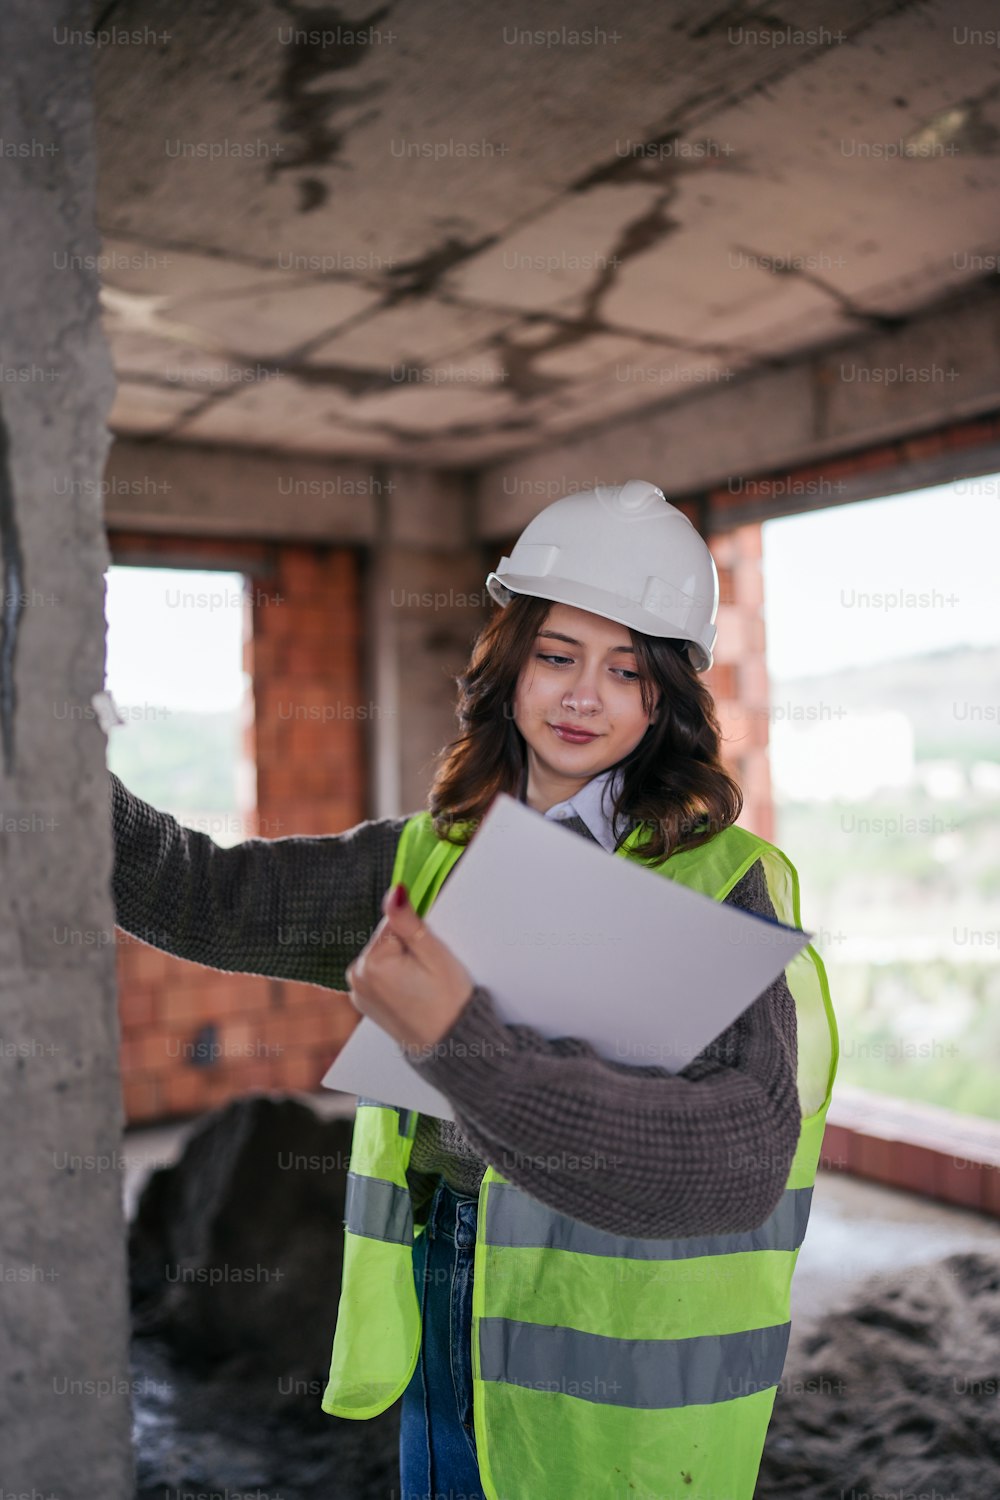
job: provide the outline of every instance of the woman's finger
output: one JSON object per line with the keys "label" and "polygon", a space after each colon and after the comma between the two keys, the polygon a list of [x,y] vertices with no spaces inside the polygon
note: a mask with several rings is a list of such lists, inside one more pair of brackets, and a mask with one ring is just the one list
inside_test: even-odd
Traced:
{"label": "woman's finger", "polygon": [[385,920],[402,945],[416,957],[424,961],[433,962],[434,943],[428,939],[433,939],[433,934],[411,905],[405,886],[400,884],[387,891],[383,899],[383,910],[386,914]]}

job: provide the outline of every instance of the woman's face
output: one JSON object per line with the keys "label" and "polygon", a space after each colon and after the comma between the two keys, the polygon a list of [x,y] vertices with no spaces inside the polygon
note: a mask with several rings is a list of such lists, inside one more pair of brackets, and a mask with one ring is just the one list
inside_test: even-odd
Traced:
{"label": "woman's face", "polygon": [[[633,750],[657,715],[645,714],[629,629],[578,607],[555,603],[546,615],[519,676],[514,702],[514,720],[528,747],[529,776],[554,786],[577,782],[577,789],[602,771],[617,763]],[[566,725],[588,731],[593,738],[574,741],[559,734],[557,725]]]}

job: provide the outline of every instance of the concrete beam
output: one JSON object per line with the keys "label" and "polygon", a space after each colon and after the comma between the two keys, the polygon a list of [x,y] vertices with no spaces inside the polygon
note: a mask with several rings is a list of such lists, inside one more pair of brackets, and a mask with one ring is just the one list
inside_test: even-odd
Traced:
{"label": "concrete beam", "polygon": [[[995,353],[1000,337],[1000,288],[992,281],[908,321],[903,327],[859,338],[782,368],[735,380],[728,386],[649,410],[639,418],[613,423],[556,446],[539,449],[481,471],[476,484],[476,530],[485,539],[518,532],[547,503],[578,488],[639,477],[656,481],[669,497],[683,497],[743,479],[830,459],[1000,408],[1000,370]],[[946,478],[988,471],[972,449],[947,466]],[[709,517],[711,529],[743,523],[743,512],[729,509]],[[784,512],[757,504],[746,520]],[[864,497],[856,488],[849,496],[831,495],[819,503]],[[874,475],[872,493],[884,492],[884,476]],[[797,502],[787,509],[808,508]]]}
{"label": "concrete beam", "polygon": [[407,467],[281,455],[270,452],[168,443],[147,443],[119,437],[113,445],[101,487],[107,527],[152,534],[373,544],[379,536],[380,499],[392,502],[395,529],[400,539],[445,550],[464,548],[469,533],[467,488],[461,475]]}
{"label": "concrete beam", "polygon": [[130,1440],[127,1279],[121,1176],[122,1109],[119,1072],[106,742],[90,701],[102,688],[105,655],[102,576],[108,561],[98,492],[114,383],[98,311],[90,50],[86,45],[53,45],[56,28],[87,29],[92,18],[84,0],[9,0],[0,10],[0,134],[4,153],[3,220],[12,227],[0,261],[0,367],[0,543],[4,597],[0,643],[0,989],[4,997],[0,1095],[3,1347],[0,1423],[4,1493],[123,1500],[135,1493]]}

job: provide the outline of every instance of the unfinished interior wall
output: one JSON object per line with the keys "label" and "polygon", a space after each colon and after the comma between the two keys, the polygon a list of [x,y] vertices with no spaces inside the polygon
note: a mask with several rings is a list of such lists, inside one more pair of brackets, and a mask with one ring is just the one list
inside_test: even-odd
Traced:
{"label": "unfinished interior wall", "polygon": [[9,0],[0,11],[0,125],[9,233],[0,262],[0,543],[4,599],[0,627],[0,995],[0,1135],[4,1142],[0,1171],[3,1353],[0,1416],[3,1491],[77,1500],[125,1500],[132,1492],[125,1249],[120,1177],[121,1107],[109,875],[111,856],[104,736],[90,700],[104,686],[103,573],[107,563],[99,490],[114,379],[98,320],[90,63],[86,47],[50,45],[54,26],[87,27],[86,5]]}
{"label": "unfinished interior wall", "polygon": [[[256,766],[257,806],[239,830],[240,838],[336,833],[364,819],[367,800],[367,741],[371,717],[363,677],[359,560],[354,548],[144,534],[114,530],[108,535],[114,562],[159,567],[180,565],[237,569],[246,575],[250,631],[244,647],[244,666],[253,684],[253,719],[246,727],[246,755]],[[125,1111],[129,1124],[197,1113],[254,1089],[314,1089],[357,1019],[352,1006],[311,986],[241,974],[226,974],[181,960],[118,931],[117,952],[122,1033],[121,1050]]]}
{"label": "unfinished interior wall", "polygon": [[[250,625],[243,661],[253,685],[253,721],[246,728],[246,754],[256,767],[257,806],[241,837],[337,834],[370,816],[394,816],[424,806],[434,752],[455,734],[453,673],[465,666],[469,644],[486,612],[485,569],[475,548],[465,547],[460,484],[429,472],[421,477],[384,475],[378,485],[368,484],[352,516],[368,546],[240,538],[238,528],[247,525],[245,507],[232,512],[234,537],[199,536],[174,530],[161,536],[117,527],[108,531],[113,560],[134,565],[238,569],[247,575]],[[134,1124],[197,1113],[254,1089],[314,1089],[358,1018],[351,1003],[311,986],[210,970],[172,956],[117,932],[123,1088],[127,1121]],[[140,505],[146,492],[170,496],[178,510],[192,495],[177,455],[163,468],[151,451],[128,482],[136,489],[109,496],[109,508]],[[209,506],[218,527],[225,479],[222,472]],[[204,478],[212,463],[194,458],[190,472]],[[289,489],[294,473],[287,465],[273,476]],[[286,506],[285,522],[295,536],[295,515]],[[365,521],[360,511],[371,504],[380,514]],[[114,452],[107,473],[117,472]]]}

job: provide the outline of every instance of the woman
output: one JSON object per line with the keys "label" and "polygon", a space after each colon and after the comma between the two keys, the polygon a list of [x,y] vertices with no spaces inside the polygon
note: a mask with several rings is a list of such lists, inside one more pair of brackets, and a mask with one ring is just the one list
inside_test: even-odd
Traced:
{"label": "woman", "polygon": [[[778,849],[734,826],[743,799],[721,765],[713,700],[696,675],[711,666],[719,583],[706,544],[654,486],[638,481],[560,499],[534,519],[487,585],[501,607],[480,633],[460,684],[460,737],[445,751],[423,814],[365,823],[335,838],[255,841],[224,851],[116,790],[118,921],[157,924],[171,950],[213,966],[349,986],[354,1004],[405,1045],[412,1065],[451,1100],[455,1124],[359,1100],[348,1188],[343,1288],[324,1410],[354,1419],[375,1416],[403,1394],[400,1459],[404,1498],[695,1497],[750,1500],[787,1341],[789,1281],[804,1230],[836,1059],[836,1037],[821,963],[811,948],[682,1072],[605,1060],[580,1038],[544,1039],[530,1027],[502,1025],[487,992],[421,920],[499,790],[604,846],[719,900],[799,926],[795,872]],[[276,947],[279,924],[369,926],[382,893],[383,920],[354,960],[350,943]],[[143,883],[118,872],[156,847],[156,879]],[[797,1016],[809,1046],[797,1050]]]}

